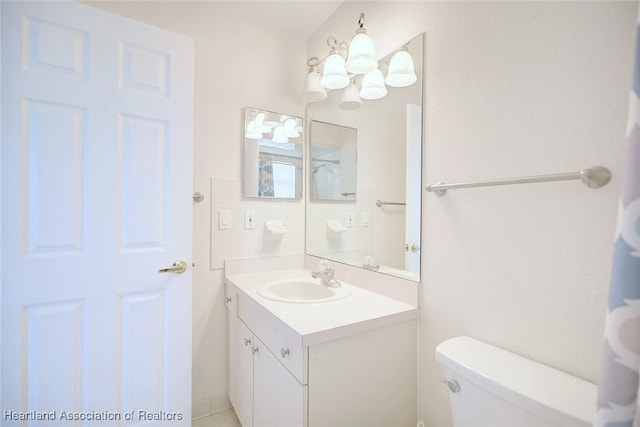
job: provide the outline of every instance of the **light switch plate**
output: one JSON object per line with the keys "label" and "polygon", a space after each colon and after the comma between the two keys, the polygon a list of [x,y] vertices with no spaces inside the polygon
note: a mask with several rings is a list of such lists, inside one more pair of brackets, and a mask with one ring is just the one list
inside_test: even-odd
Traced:
{"label": "light switch plate", "polygon": [[256,227],[256,215],[255,210],[245,210],[244,213],[244,229],[247,230],[255,229]]}
{"label": "light switch plate", "polygon": [[219,230],[227,230],[231,229],[231,211],[229,210],[219,210],[218,213],[218,226]]}
{"label": "light switch plate", "polygon": [[354,216],[355,216],[353,211],[348,211],[346,214],[346,226],[349,227],[353,227],[354,225]]}
{"label": "light switch plate", "polygon": [[370,224],[370,215],[369,211],[362,211],[361,214],[361,226],[364,227],[368,227]]}

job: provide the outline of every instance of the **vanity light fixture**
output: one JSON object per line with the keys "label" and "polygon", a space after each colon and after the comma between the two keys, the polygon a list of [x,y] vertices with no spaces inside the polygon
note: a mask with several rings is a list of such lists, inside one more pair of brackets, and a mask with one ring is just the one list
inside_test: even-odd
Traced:
{"label": "vanity light fixture", "polygon": [[362,106],[362,102],[359,94],[360,90],[356,84],[355,79],[352,78],[349,86],[342,91],[341,98],[340,102],[338,106],[342,109],[349,110],[360,108]]}
{"label": "vanity light fixture", "polygon": [[392,57],[389,63],[388,72],[385,81],[386,84],[393,87],[404,87],[409,86],[417,81],[417,77],[415,71],[413,59],[408,51],[408,47],[406,45],[396,52]]}
{"label": "vanity light fixture", "polygon": [[322,77],[320,81],[322,86],[328,89],[341,89],[349,85],[350,80],[345,67],[345,60],[339,52],[339,45],[336,39],[331,36],[327,41],[331,48],[330,54],[326,59]]}
{"label": "vanity light fixture", "polygon": [[316,65],[314,65],[309,67],[309,72],[306,79],[305,84],[305,95],[307,103],[317,102],[325,100],[327,98],[327,94],[325,89],[321,84],[321,76],[317,69]]}
{"label": "vanity light fixture", "polygon": [[364,13],[361,13],[358,22],[358,27],[355,31],[354,37],[349,45],[348,56],[346,62],[346,70],[353,74],[366,74],[373,71],[378,68],[378,62],[375,56],[375,50],[373,42],[367,31],[364,27]]}
{"label": "vanity light fixture", "polygon": [[382,73],[379,69],[376,69],[364,75],[362,79],[362,86],[360,92],[360,97],[364,99],[372,100],[379,99],[385,96],[388,92],[385,86],[385,82]]}
{"label": "vanity light fixture", "polygon": [[[389,65],[386,79],[378,68],[378,61],[375,56],[375,49],[374,44],[364,25],[365,14],[361,12],[354,38],[348,43],[344,41],[338,41],[333,35],[327,38],[329,53],[322,58],[312,57],[307,60],[308,73],[305,83],[305,95],[307,103],[319,102],[327,99],[327,90],[343,90],[338,107],[344,109],[355,109],[362,106],[362,99],[373,100],[383,98],[388,92],[384,84],[394,87],[403,87],[408,86],[416,82],[417,78],[415,74],[413,60],[406,46],[394,54]],[[322,76],[317,69],[323,64]]]}

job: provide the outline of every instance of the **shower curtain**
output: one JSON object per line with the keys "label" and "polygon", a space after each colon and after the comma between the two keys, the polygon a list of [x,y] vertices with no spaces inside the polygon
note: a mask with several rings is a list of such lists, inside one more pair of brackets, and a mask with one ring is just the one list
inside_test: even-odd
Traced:
{"label": "shower curtain", "polygon": [[274,196],[274,187],[273,164],[273,156],[269,155],[261,154],[259,155],[258,192],[258,196]]}
{"label": "shower curtain", "polygon": [[602,368],[598,396],[597,412],[594,427],[640,427],[639,388],[640,346],[640,25],[637,24],[633,78],[630,99],[625,158],[625,165],[621,195],[619,203],[619,211],[608,304],[609,308],[606,321]]}

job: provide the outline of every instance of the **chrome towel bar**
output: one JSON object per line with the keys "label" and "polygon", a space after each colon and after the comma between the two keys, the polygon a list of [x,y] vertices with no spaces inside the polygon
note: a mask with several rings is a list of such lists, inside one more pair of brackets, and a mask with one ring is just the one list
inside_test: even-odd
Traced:
{"label": "chrome towel bar", "polygon": [[473,182],[447,184],[440,182],[433,184],[427,185],[426,191],[433,192],[439,197],[443,197],[448,189],[458,189],[489,186],[507,185],[528,183],[547,182],[571,180],[581,180],[588,188],[599,188],[607,184],[611,178],[611,174],[608,168],[600,166],[595,166],[580,171],[563,173],[501,179]]}

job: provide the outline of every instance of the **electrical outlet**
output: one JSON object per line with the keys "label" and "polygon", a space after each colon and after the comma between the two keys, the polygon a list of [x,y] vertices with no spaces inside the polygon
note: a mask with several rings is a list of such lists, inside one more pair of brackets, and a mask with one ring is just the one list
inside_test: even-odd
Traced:
{"label": "electrical outlet", "polygon": [[221,230],[227,230],[231,229],[231,211],[229,210],[219,210],[218,213],[218,229]]}
{"label": "electrical outlet", "polygon": [[256,223],[255,225],[256,219],[256,215],[254,210],[245,210],[244,213],[244,229],[247,230],[251,230],[256,228]]}

